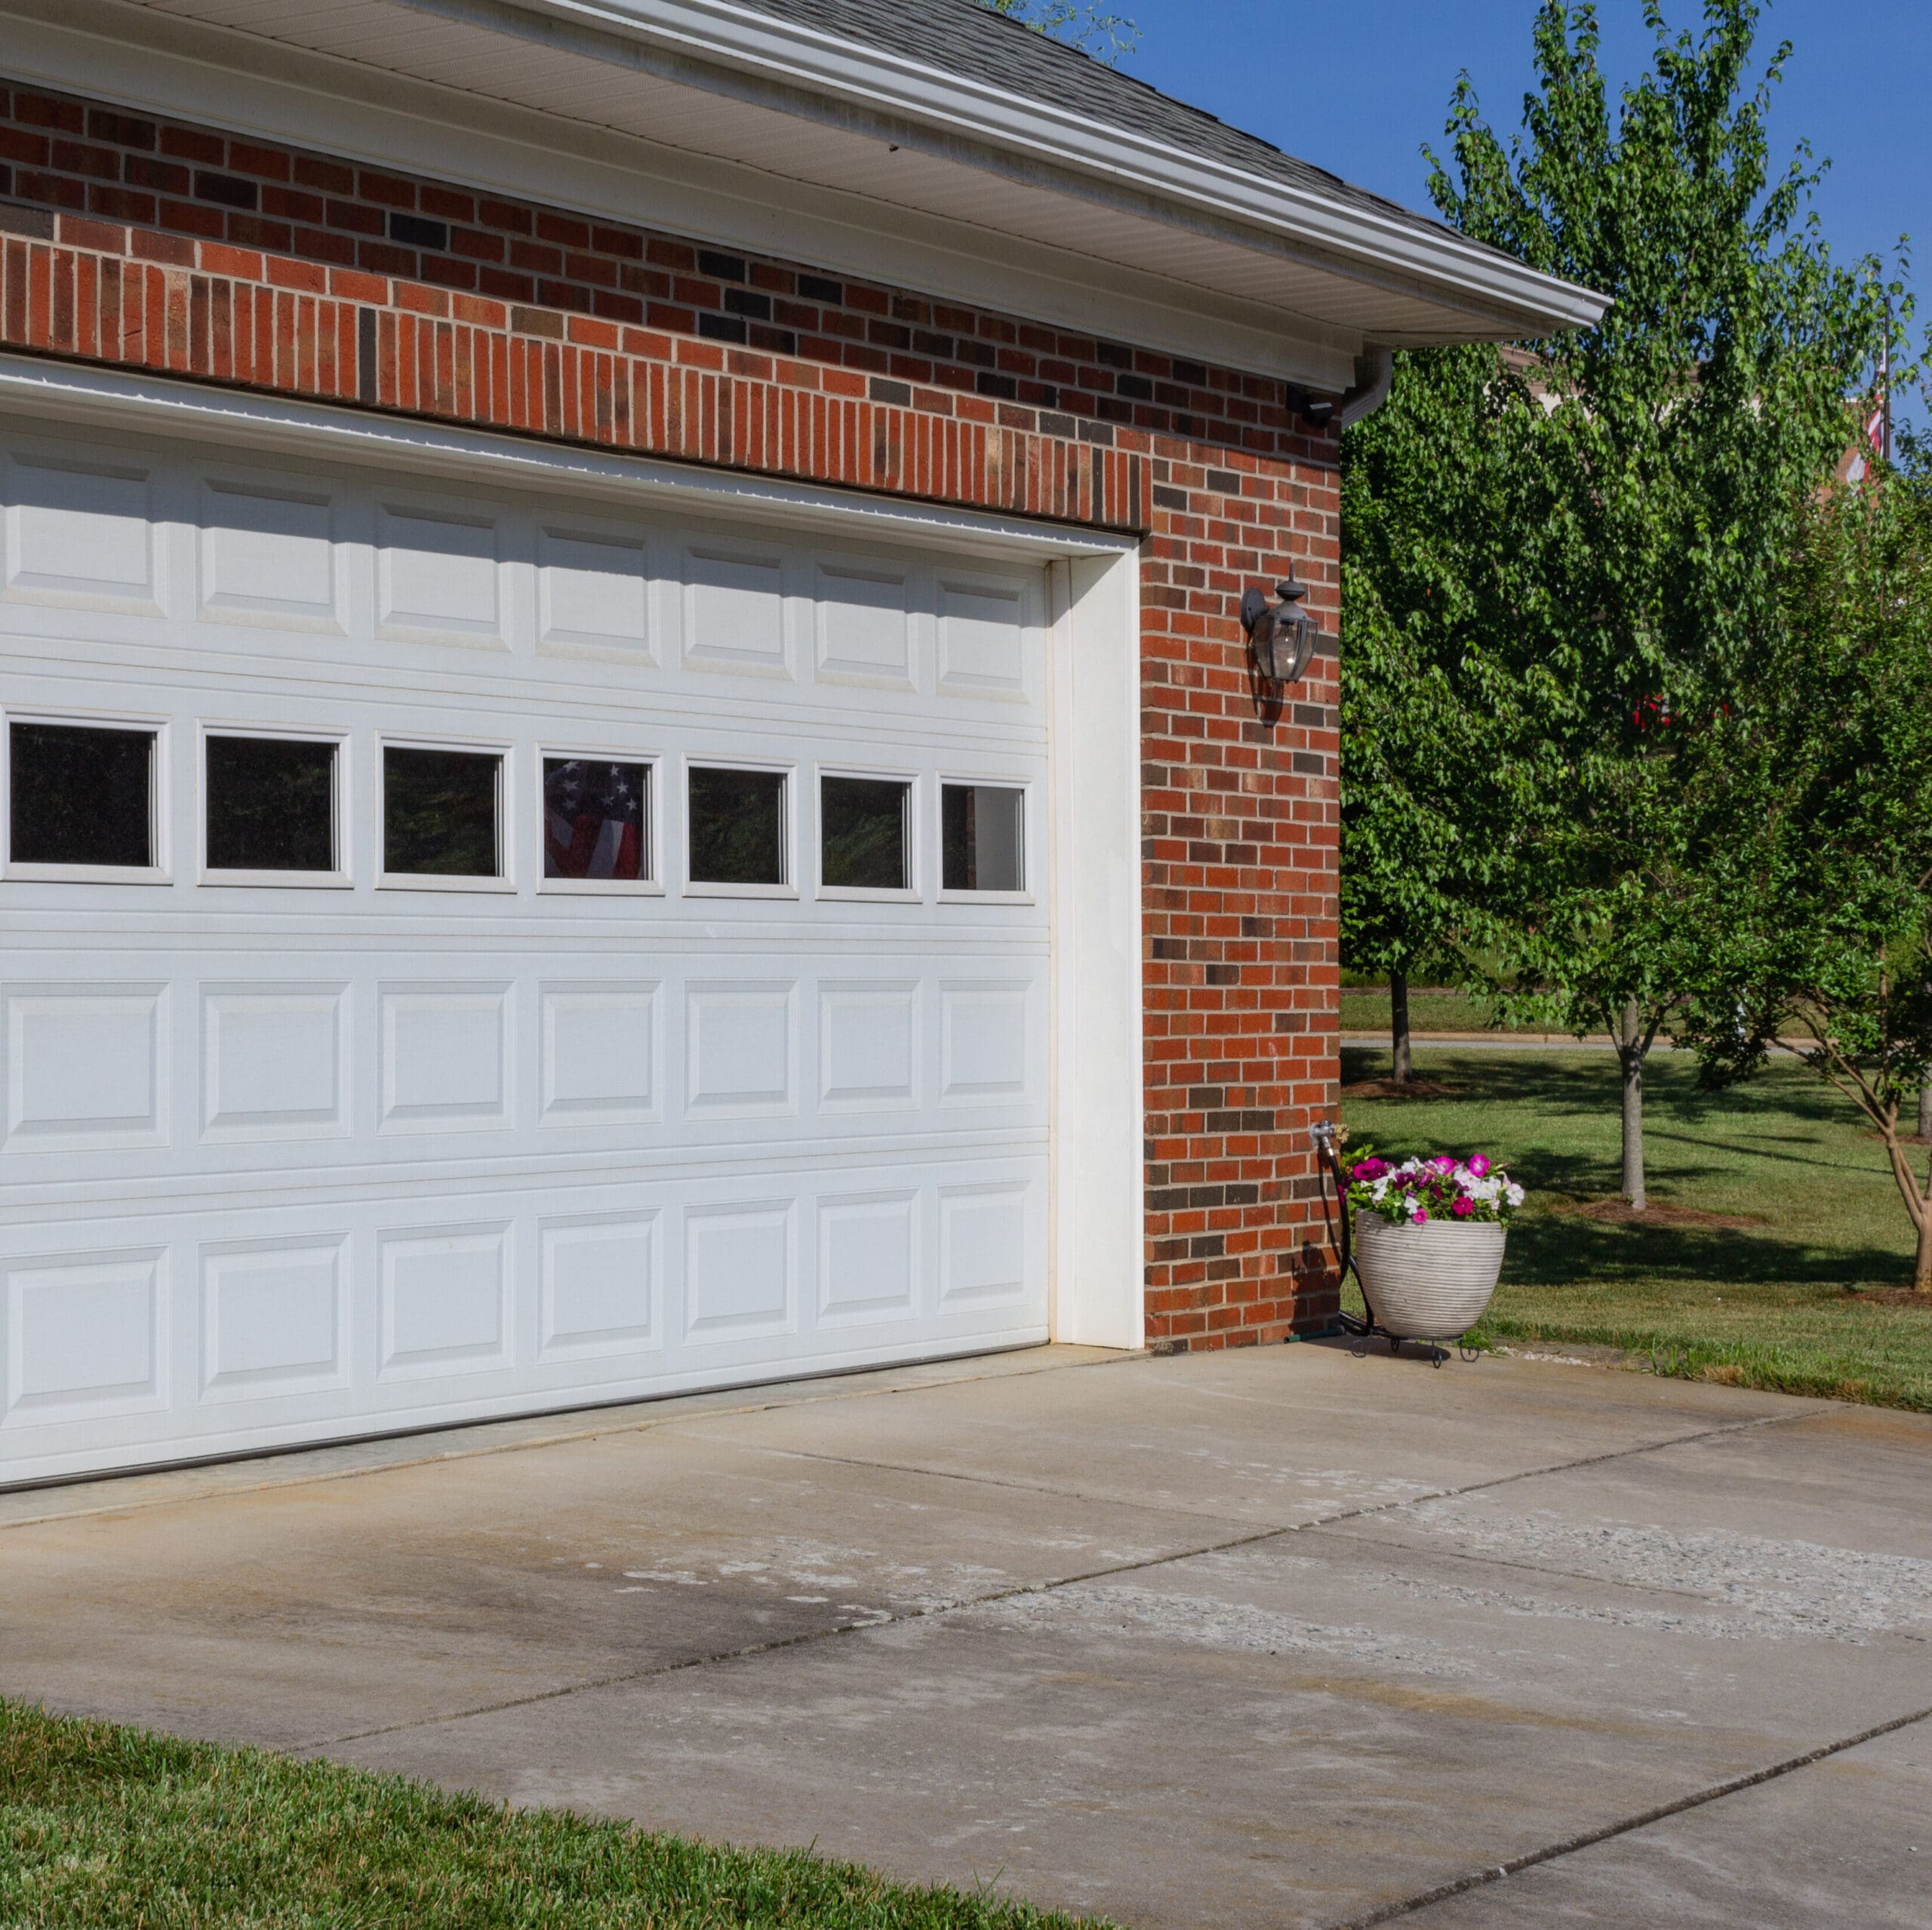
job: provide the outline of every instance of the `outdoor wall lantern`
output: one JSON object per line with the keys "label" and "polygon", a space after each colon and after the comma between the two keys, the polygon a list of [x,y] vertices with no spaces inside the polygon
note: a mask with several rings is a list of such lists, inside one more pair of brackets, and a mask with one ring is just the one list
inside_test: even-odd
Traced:
{"label": "outdoor wall lantern", "polygon": [[1271,606],[1262,591],[1251,588],[1243,596],[1241,613],[1257,675],[1266,682],[1285,686],[1299,681],[1306,672],[1320,633],[1303,604],[1307,589],[1294,578],[1291,570],[1289,578],[1276,586],[1281,603]]}

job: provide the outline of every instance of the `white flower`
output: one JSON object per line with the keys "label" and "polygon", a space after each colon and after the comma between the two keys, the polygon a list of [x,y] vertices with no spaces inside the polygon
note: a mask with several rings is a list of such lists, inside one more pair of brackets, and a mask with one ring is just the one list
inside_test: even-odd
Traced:
{"label": "white flower", "polygon": [[1512,1207],[1521,1206],[1524,1202],[1525,1197],[1524,1189],[1520,1185],[1512,1182],[1506,1189],[1509,1203]]}

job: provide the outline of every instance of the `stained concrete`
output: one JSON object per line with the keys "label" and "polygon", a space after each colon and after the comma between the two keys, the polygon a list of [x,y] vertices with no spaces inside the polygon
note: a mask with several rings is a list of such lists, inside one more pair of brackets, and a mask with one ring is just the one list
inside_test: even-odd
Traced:
{"label": "stained concrete", "polygon": [[[1303,1347],[1159,1362],[1066,1350],[644,1408],[0,1498],[0,1692],[198,1734],[257,1739],[489,1791],[741,1841],[808,1842],[916,1878],[988,1884],[1134,1925],[1344,1925],[1419,1903],[1418,1924],[1927,1922],[1928,1720],[1712,1802],[1709,1792],[1932,1707],[1932,1421],[1601,1371],[1494,1360],[1444,1368]],[[1555,1849],[1562,1854],[1445,1901],[1422,1901],[1442,1887]]]}

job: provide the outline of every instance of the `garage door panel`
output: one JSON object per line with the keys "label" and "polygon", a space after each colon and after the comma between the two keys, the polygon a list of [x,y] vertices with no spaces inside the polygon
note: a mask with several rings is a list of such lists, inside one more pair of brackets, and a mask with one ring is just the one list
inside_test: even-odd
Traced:
{"label": "garage door panel", "polygon": [[655,634],[659,626],[652,615],[653,579],[648,540],[641,531],[614,526],[547,520],[537,529],[538,647],[546,656],[584,656],[644,668],[656,665]]}
{"label": "garage door panel", "polygon": [[288,983],[269,980],[201,987],[203,1141],[247,1144],[288,1139],[346,1138],[352,1132],[350,988],[342,981]]}
{"label": "garage door panel", "polygon": [[340,533],[341,509],[336,493],[267,481],[213,475],[203,479],[197,556],[200,616],[204,622],[256,625],[267,629],[316,632],[333,637],[346,636],[350,625],[349,556]]}
{"label": "garage door panel", "polygon": [[918,649],[915,615],[921,600],[921,585],[912,569],[894,569],[877,561],[823,559],[817,564],[813,598],[816,678],[820,683],[857,687],[884,693],[918,693],[921,687],[921,659],[930,653]]}
{"label": "garage door panel", "polygon": [[199,1398],[205,1403],[288,1398],[346,1391],[350,1384],[350,1260],[349,1235],[338,1232],[219,1242],[203,1245],[199,1253]]}
{"label": "garage door panel", "polygon": [[165,596],[163,526],[158,514],[155,466],[118,453],[94,456],[36,442],[9,449],[5,464],[4,564],[0,564],[0,591],[9,601],[149,616],[162,614]]}
{"label": "garage door panel", "polygon": [[[0,875],[8,914],[0,960],[0,1480],[313,1440],[1038,1339],[1047,1332],[1048,979],[1044,583],[1038,572],[893,548],[616,512],[609,506],[89,436],[81,445],[0,426],[0,718],[114,717],[155,730],[154,883]],[[209,735],[328,742],[336,871],[226,878],[204,865]],[[498,879],[385,877],[385,745],[499,754]],[[787,890],[759,897],[693,890],[686,879],[686,771],[711,759],[786,773]],[[644,765],[651,877],[633,882],[545,877],[544,757]],[[905,782],[908,891],[866,900],[819,893],[821,773]],[[942,787],[949,780],[1020,790],[1029,821],[1026,894],[941,893]]]}
{"label": "garage door panel", "polygon": [[168,988],[165,984],[109,982],[99,984],[12,983],[4,991],[8,1151],[15,1153],[143,1150],[165,1147],[170,1137]]}
{"label": "garage door panel", "polygon": [[[979,562],[963,568],[892,552],[747,537],[728,524],[666,526],[518,493],[398,488],[395,480],[318,462],[291,472],[158,442],[88,444],[0,425],[0,625],[24,638],[52,634],[105,647],[167,645],[215,660],[234,656],[306,664],[325,678],[383,677],[403,668],[466,687],[451,651],[490,651],[509,690],[609,694],[613,672],[665,698],[675,685],[714,691],[720,671],[753,674],[744,702],[817,706],[827,721],[851,712],[835,691],[865,687],[875,715],[987,718],[989,703],[1039,711],[1044,692],[1029,637],[1047,620],[1039,573]],[[185,629],[158,641],[157,619]]]}
{"label": "garage door panel", "polygon": [[662,1122],[663,985],[658,980],[546,981],[539,986],[540,1125],[551,1128],[592,1128],[619,1124],[641,1127]]}
{"label": "garage door panel", "polygon": [[664,1350],[663,1207],[654,1205],[635,1209],[540,1218],[538,1229],[540,1327],[536,1357],[540,1363],[560,1365],[567,1374],[583,1368],[595,1379],[619,1378],[639,1372],[642,1357],[660,1356]]}
{"label": "garage door panel", "polygon": [[[861,1157],[880,1144],[918,1144],[938,1158],[951,1144],[1044,1131],[1044,984],[1038,978],[948,980],[934,970],[915,979],[660,981],[236,980],[106,990],[9,987],[8,1135],[0,1169],[18,1198],[60,1182],[311,1188],[480,1157],[512,1169],[626,1149],[641,1160],[755,1161],[835,1143]],[[199,1025],[183,1033],[163,1018],[176,998]],[[176,1086],[188,1117],[176,1121]]]}
{"label": "garage door panel", "polygon": [[[426,1216],[420,1197],[162,1215],[76,1226],[69,1248],[1,1255],[1,1461],[13,1479],[549,1408],[577,1399],[608,1400],[1039,1338],[1043,1329],[1045,1258],[1038,1177],[1028,1160],[986,1160],[983,1177],[943,1186],[916,1163],[876,1163],[863,1189],[844,1166],[720,1181],[486,1188],[446,1194],[443,1215]],[[213,1225],[235,1237],[200,1237]]]}

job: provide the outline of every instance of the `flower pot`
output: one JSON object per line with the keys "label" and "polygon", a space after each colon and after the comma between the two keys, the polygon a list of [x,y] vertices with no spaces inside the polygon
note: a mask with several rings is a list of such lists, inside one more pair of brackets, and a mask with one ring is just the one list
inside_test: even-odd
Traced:
{"label": "flower pot", "polygon": [[1354,1255],[1374,1317],[1381,1328],[1404,1338],[1447,1339],[1461,1335],[1475,1323],[1487,1308],[1498,1280],[1505,1251],[1506,1228],[1500,1223],[1433,1219],[1421,1225],[1393,1223],[1377,1213],[1364,1211],[1354,1216]]}

